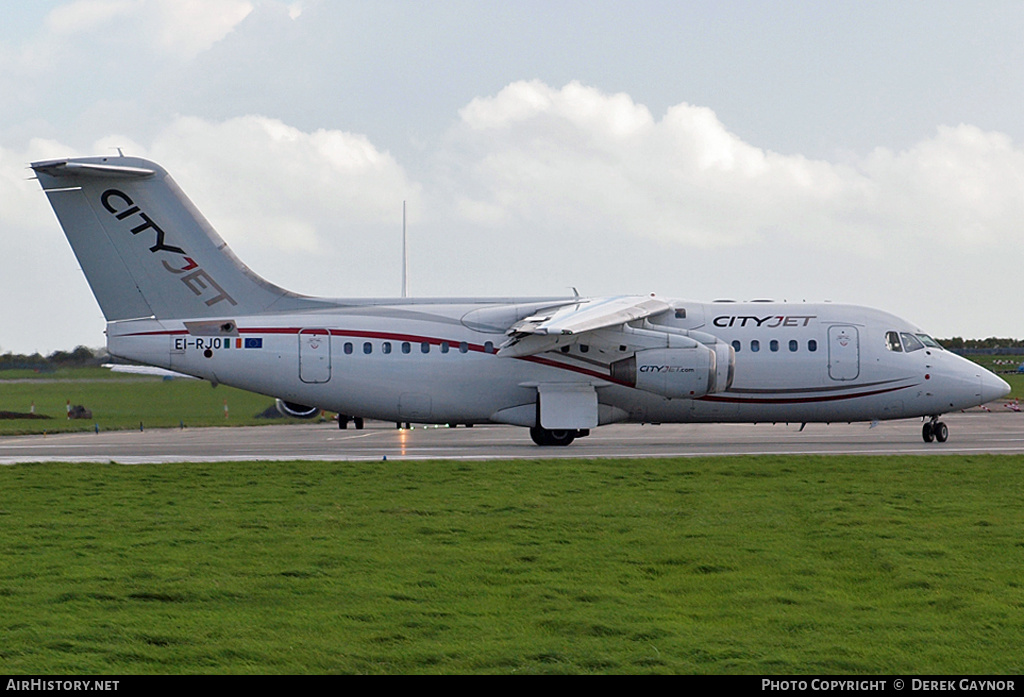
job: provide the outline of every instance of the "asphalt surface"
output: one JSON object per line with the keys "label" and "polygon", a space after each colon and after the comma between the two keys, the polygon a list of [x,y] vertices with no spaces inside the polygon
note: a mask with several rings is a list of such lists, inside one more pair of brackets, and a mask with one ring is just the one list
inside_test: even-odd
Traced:
{"label": "asphalt surface", "polygon": [[452,428],[420,427],[400,431],[392,423],[368,422],[364,430],[340,430],[333,422],[255,427],[150,430],[9,437],[0,438],[0,464],[55,461],[148,464],[190,461],[318,460],[359,461],[446,459],[472,460],[503,459],[710,456],[765,454],[909,454],[920,455],[993,453],[1024,454],[1024,413],[993,404],[990,411],[979,409],[944,416],[950,433],[947,443],[926,443],[921,439],[921,420],[850,424],[808,424],[802,431],[799,424],[734,424],[610,425],[593,430],[590,437],[578,439],[568,447],[539,447],[533,444],[526,429],[499,425]]}

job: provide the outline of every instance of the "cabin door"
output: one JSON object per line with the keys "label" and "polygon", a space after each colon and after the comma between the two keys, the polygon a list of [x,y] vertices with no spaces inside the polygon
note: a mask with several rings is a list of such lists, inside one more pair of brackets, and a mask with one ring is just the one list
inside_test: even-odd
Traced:
{"label": "cabin door", "polygon": [[299,330],[299,371],[301,381],[307,383],[324,383],[329,381],[331,377],[331,347],[330,334],[327,329],[312,328]]}
{"label": "cabin door", "polygon": [[855,380],[859,375],[859,333],[857,327],[849,325],[837,325],[829,327],[828,333],[828,367],[830,379],[842,381]]}

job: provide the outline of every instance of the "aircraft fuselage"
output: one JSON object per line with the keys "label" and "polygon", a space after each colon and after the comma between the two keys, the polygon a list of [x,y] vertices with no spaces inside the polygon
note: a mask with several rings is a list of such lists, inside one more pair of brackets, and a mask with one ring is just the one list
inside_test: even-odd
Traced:
{"label": "aircraft fuselage", "polygon": [[[671,302],[675,310],[648,324],[648,328],[704,332],[731,346],[736,357],[732,385],[724,391],[692,398],[669,398],[623,383],[610,372],[609,365],[635,351],[637,338],[612,329],[589,333],[552,351],[524,357],[497,356],[511,322],[553,302],[393,301],[299,314],[228,317],[215,320],[130,320],[108,324],[108,345],[112,354],[294,402],[369,418],[422,423],[535,423],[538,385],[594,387],[598,398],[598,425],[615,422],[817,422],[877,420],[935,415],[982,404],[1005,394],[1005,383],[969,361],[935,346],[891,344],[894,336],[909,342],[923,335],[915,327],[892,315],[867,308],[836,304],[732,303]],[[661,371],[664,366],[646,365],[640,370]]]}

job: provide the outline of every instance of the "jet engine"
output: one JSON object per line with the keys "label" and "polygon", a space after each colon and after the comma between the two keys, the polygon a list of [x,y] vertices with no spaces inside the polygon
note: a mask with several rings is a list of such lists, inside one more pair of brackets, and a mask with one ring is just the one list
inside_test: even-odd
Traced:
{"label": "jet engine", "polygon": [[726,389],[728,385],[719,385],[719,372],[717,368],[717,351],[702,344],[690,348],[671,348],[640,350],[630,357],[611,364],[611,375],[615,380],[642,390],[670,398],[698,398],[708,394]]}
{"label": "jet engine", "polygon": [[321,413],[321,408],[303,405],[290,402],[278,398],[276,401],[276,407],[279,413],[285,416],[302,419],[311,419],[316,417]]}

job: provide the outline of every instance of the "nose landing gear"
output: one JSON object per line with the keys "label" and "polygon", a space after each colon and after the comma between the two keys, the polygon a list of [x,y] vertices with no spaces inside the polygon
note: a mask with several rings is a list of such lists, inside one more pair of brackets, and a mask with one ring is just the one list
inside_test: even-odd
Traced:
{"label": "nose landing gear", "polygon": [[939,416],[932,416],[930,421],[926,421],[923,425],[922,432],[923,439],[926,443],[930,443],[934,441],[945,442],[948,438],[948,428],[945,423],[938,420]]}

